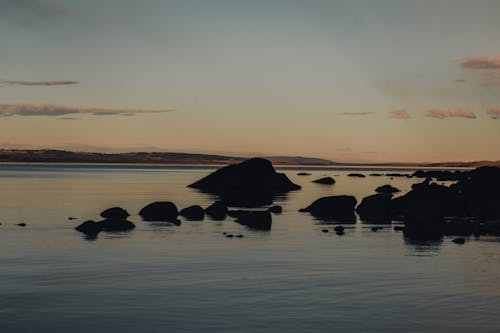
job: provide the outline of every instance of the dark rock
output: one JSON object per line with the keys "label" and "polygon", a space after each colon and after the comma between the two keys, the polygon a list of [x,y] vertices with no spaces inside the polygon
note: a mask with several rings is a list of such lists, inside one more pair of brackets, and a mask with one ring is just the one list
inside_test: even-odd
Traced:
{"label": "dark rock", "polygon": [[135,224],[125,219],[106,219],[99,222],[97,222],[98,227],[103,231],[113,232],[122,231],[127,231],[135,228]]}
{"label": "dark rock", "polygon": [[355,177],[363,178],[367,177],[363,174],[357,173],[351,173],[347,175],[350,177]]}
{"label": "dark rock", "polygon": [[283,210],[281,206],[276,205],[274,206],[273,206],[269,208],[268,209],[269,212],[276,214],[281,214]]}
{"label": "dark rock", "polygon": [[204,210],[201,206],[197,205],[193,205],[183,209],[179,212],[179,214],[189,220],[203,220],[205,216],[205,214]]}
{"label": "dark rock", "polygon": [[78,218],[75,217],[68,217],[68,220],[74,220]]}
{"label": "dark rock", "polygon": [[296,174],[299,176],[307,176],[312,174],[305,172],[304,172],[300,172]]}
{"label": "dark rock", "polygon": [[228,210],[227,206],[223,202],[217,201],[205,209],[205,213],[210,217],[215,220],[223,220],[225,219],[228,212]]}
{"label": "dark rock", "polygon": [[388,173],[384,175],[387,175],[385,176],[392,177],[403,177],[410,178],[413,176],[409,174],[393,173]]}
{"label": "dark rock", "polygon": [[377,187],[375,191],[379,193],[385,193],[390,194],[400,192],[400,190],[399,189],[388,184],[386,185],[382,185],[384,186]]}
{"label": "dark rock", "polygon": [[405,227],[403,226],[394,226],[393,230],[394,229],[396,231],[404,231],[405,229]]}
{"label": "dark rock", "polygon": [[311,204],[307,207],[299,210],[301,212],[308,212],[317,219],[329,221],[333,220],[350,221],[355,221],[354,208],[357,202],[354,196],[341,195],[339,196],[333,196],[325,197],[318,199]]}
{"label": "dark rock", "polygon": [[322,229],[323,234],[324,233],[328,233],[330,231],[327,229]]}
{"label": "dark rock", "polygon": [[383,175],[382,174],[376,173],[371,173],[369,176],[379,177]]}
{"label": "dark rock", "polygon": [[146,221],[177,221],[178,212],[177,208],[175,204],[171,202],[154,202],[149,204],[140,210],[139,215]]}
{"label": "dark rock", "polygon": [[451,241],[457,244],[464,244],[465,242],[465,238],[461,237],[459,237],[454,239]]}
{"label": "dark rock", "polygon": [[94,235],[98,234],[101,230],[100,226],[96,222],[91,220],[87,220],[79,225],[74,229],[85,234],[90,235]]}
{"label": "dark rock", "polygon": [[312,181],[315,183],[327,185],[331,185],[335,183],[335,180],[331,177],[325,177]]}
{"label": "dark rock", "polygon": [[24,227],[26,227],[27,224],[25,223],[18,223],[17,226]]}
{"label": "dark rock", "polygon": [[251,212],[250,210],[229,210],[227,213],[227,215],[233,218],[239,218]]}
{"label": "dark rock", "polygon": [[226,234],[226,237],[228,238],[232,238],[235,236],[232,234]]}
{"label": "dark rock", "polygon": [[218,195],[226,204],[235,206],[254,207],[271,204],[276,197],[287,192],[300,189],[301,187],[291,182],[285,174],[281,173],[276,173],[270,161],[260,158],[253,158],[238,164],[229,165],[214,172],[202,179],[187,186]]}
{"label": "dark rock", "polygon": [[241,238],[245,237],[241,234],[240,234],[235,237]]}
{"label": "dark rock", "polygon": [[338,231],[337,230],[336,235],[341,236],[345,234],[345,232],[343,231]]}
{"label": "dark rock", "polygon": [[344,232],[345,228],[342,226],[336,226],[334,229],[335,232]]}
{"label": "dark rock", "polygon": [[462,172],[458,170],[454,171],[444,170],[429,170],[425,171],[421,170],[416,170],[412,175],[413,177],[420,178],[434,178],[438,180],[439,181],[454,181],[459,180],[466,176],[467,172]]}
{"label": "dark rock", "polygon": [[376,232],[383,229],[383,227],[371,227],[371,231]]}
{"label": "dark rock", "polygon": [[262,230],[271,230],[272,220],[271,214],[267,211],[252,211],[247,214],[242,216],[235,221],[250,228]]}
{"label": "dark rock", "polygon": [[118,207],[113,207],[108,209],[107,209],[100,213],[100,216],[106,219],[125,219],[131,215],[128,212],[122,208]]}
{"label": "dark rock", "polygon": [[391,223],[391,196],[386,194],[375,194],[364,198],[358,206],[356,210],[362,220],[367,221],[381,223]]}

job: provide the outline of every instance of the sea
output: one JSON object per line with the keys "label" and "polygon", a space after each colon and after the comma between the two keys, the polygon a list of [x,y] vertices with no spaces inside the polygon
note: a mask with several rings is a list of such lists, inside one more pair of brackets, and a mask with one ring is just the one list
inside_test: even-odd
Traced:
{"label": "sea", "polygon": [[[500,238],[492,236],[467,237],[464,245],[454,244],[451,236],[430,241],[409,239],[388,224],[374,233],[371,225],[358,219],[355,224],[345,225],[345,235],[339,236],[332,231],[335,225],[316,220],[307,213],[297,212],[320,197],[332,195],[354,195],[359,202],[381,185],[390,184],[406,192],[421,179],[389,176],[360,178],[348,177],[349,173],[385,173],[389,171],[363,168],[277,168],[303,189],[278,198],[274,203],[283,206],[283,213],[274,216],[271,231],[250,230],[228,218],[224,220],[182,221],[179,226],[163,222],[144,222],[137,214],[142,207],[154,201],[173,201],[179,209],[196,204],[206,207],[218,198],[185,186],[215,171],[215,167],[186,166],[3,164],[0,170],[0,332],[255,332],[500,332]],[[73,229],[87,219],[99,220],[100,211],[116,205],[128,211],[137,228],[128,232],[99,234],[97,238],[88,238]],[[330,175],[337,181],[333,186],[314,184],[311,180]],[[298,176],[297,172],[310,172],[311,176]],[[411,174],[412,169],[391,171]],[[224,233],[244,236],[228,238]]]}

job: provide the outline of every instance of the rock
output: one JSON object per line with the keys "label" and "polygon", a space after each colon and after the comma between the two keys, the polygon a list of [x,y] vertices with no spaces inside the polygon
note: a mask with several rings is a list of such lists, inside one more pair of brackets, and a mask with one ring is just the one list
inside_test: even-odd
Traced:
{"label": "rock", "polygon": [[344,231],[338,231],[337,230],[336,235],[341,236],[345,234]]}
{"label": "rock", "polygon": [[68,220],[74,220],[78,218],[75,217],[68,217]]}
{"label": "rock", "polygon": [[325,185],[332,185],[336,182],[335,181],[332,177],[325,177],[312,181],[312,182]]}
{"label": "rock", "polygon": [[149,204],[140,210],[139,215],[146,221],[166,221],[171,222],[177,220],[178,212],[177,208],[175,204],[171,202],[154,202]]}
{"label": "rock", "polygon": [[98,234],[101,230],[100,226],[96,222],[91,220],[87,220],[79,225],[80,226],[75,227],[75,231],[76,230],[83,233],[87,235],[94,235]]}
{"label": "rock", "polygon": [[335,232],[344,232],[345,228],[342,226],[336,226],[334,229]]}
{"label": "rock", "polygon": [[378,232],[376,231],[381,230],[384,228],[382,227],[371,227],[371,231],[374,232]]}
{"label": "rock", "polygon": [[457,244],[464,244],[465,242],[465,238],[461,237],[459,237],[454,239],[451,241]]}
{"label": "rock", "polygon": [[17,226],[24,227],[26,227],[27,224],[25,223],[18,223]]}
{"label": "rock", "polygon": [[228,238],[232,238],[235,236],[232,234],[226,234],[226,237]]}
{"label": "rock", "polygon": [[189,220],[203,220],[205,216],[205,214],[204,210],[201,206],[197,205],[193,205],[183,209],[179,212],[179,214]]}
{"label": "rock", "polygon": [[131,230],[135,228],[135,224],[125,219],[106,219],[99,222],[97,222],[97,224],[101,231],[115,232],[120,231],[126,231]]}
{"label": "rock", "polygon": [[122,208],[118,207],[113,207],[108,209],[107,209],[100,213],[100,216],[106,219],[125,219],[131,215],[128,212]]}
{"label": "rock", "polygon": [[276,205],[274,206],[273,206],[269,208],[268,209],[269,212],[276,214],[281,214],[283,210],[281,206]]}
{"label": "rock", "polygon": [[321,231],[324,233],[328,233],[330,231],[327,229],[322,229]]}
{"label": "rock", "polygon": [[405,177],[410,178],[413,176],[409,174],[393,173],[388,173],[386,174],[385,175],[385,176],[392,177]]}
{"label": "rock", "polygon": [[404,231],[405,229],[405,227],[403,226],[394,226],[393,230],[394,229],[396,231]]}
{"label": "rock", "polygon": [[459,180],[466,176],[468,172],[462,172],[458,170],[454,171],[444,170],[429,170],[425,171],[421,170],[416,170],[412,175],[413,177],[420,178],[434,178],[439,181],[454,181]]}
{"label": "rock", "polygon": [[235,221],[250,228],[262,230],[271,230],[272,220],[271,214],[267,211],[252,211],[247,214],[242,216]]}
{"label": "rock", "polygon": [[241,238],[245,237],[241,234],[239,234],[235,237]]}
{"label": "rock", "polygon": [[318,199],[311,204],[307,207],[299,210],[301,212],[308,212],[317,219],[329,221],[333,220],[350,221],[355,221],[354,208],[357,202],[355,197],[346,195],[342,195],[338,196],[333,196],[325,197]]}
{"label": "rock", "polygon": [[307,176],[312,174],[305,172],[304,172],[300,172],[296,174],[299,176]]}
{"label": "rock", "polygon": [[235,219],[242,217],[242,216],[247,214],[252,211],[248,210],[229,210],[227,213],[227,215],[233,218],[237,218]]}
{"label": "rock", "polygon": [[253,158],[238,164],[229,165],[218,170],[198,181],[187,186],[198,189],[202,191],[218,195],[224,203],[234,206],[251,207],[256,207],[272,203],[276,195],[299,189],[302,187],[291,182],[285,174],[276,172],[273,167],[270,161],[260,158]]}
{"label": "rock", "polygon": [[399,189],[388,184],[386,185],[382,185],[384,186],[377,187],[375,191],[378,193],[383,193],[390,194],[400,192],[400,190]]}
{"label": "rock", "polygon": [[228,212],[228,210],[227,206],[223,202],[217,201],[205,209],[205,213],[210,217],[215,220],[223,220],[225,219]]}
{"label": "rock", "polygon": [[351,173],[347,175],[350,177],[355,177],[363,178],[367,177],[363,174],[357,173]]}
{"label": "rock", "polygon": [[386,194],[376,194],[363,198],[363,199],[356,209],[356,211],[359,215],[362,220],[371,222],[384,223],[391,223],[391,196]]}
{"label": "rock", "polygon": [[381,177],[382,175],[383,174],[376,173],[372,173],[368,176]]}

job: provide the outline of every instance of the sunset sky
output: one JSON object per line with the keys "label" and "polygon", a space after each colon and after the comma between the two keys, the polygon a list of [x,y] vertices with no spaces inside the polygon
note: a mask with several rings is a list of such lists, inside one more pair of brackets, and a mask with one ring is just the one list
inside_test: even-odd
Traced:
{"label": "sunset sky", "polygon": [[0,0],[0,148],[51,148],[94,151],[174,151],[250,155],[294,155],[320,157],[338,161],[445,161],[500,160],[500,0],[392,0],[228,1],[209,0],[149,1]]}

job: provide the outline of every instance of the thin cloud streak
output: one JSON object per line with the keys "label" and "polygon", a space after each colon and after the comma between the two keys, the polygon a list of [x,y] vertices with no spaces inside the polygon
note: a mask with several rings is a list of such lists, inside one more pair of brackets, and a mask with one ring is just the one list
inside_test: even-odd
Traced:
{"label": "thin cloud streak", "polygon": [[60,80],[40,81],[18,80],[0,80],[0,86],[12,86],[16,85],[27,86],[56,86],[73,85],[81,83],[79,81],[69,80]]}
{"label": "thin cloud streak", "polygon": [[429,117],[438,119],[453,118],[458,118],[475,119],[477,118],[475,114],[471,111],[466,109],[451,109],[447,110],[437,109],[432,109],[427,111],[426,116]]}
{"label": "thin cloud streak", "polygon": [[397,119],[409,119],[413,118],[411,116],[407,111],[402,109],[397,109],[399,110],[394,110],[389,112],[388,114],[388,118]]}
{"label": "thin cloud streak", "polygon": [[340,113],[340,115],[351,116],[361,116],[370,115],[374,113],[375,112],[344,112]]}
{"label": "thin cloud streak", "polygon": [[460,64],[461,67],[468,69],[500,69],[500,55],[490,57],[486,56],[478,56],[456,59],[455,61]]}
{"label": "thin cloud streak", "polygon": [[23,116],[44,116],[55,117],[69,115],[85,114],[97,116],[111,116],[115,115],[130,116],[146,113],[165,113],[175,111],[172,109],[161,109],[157,110],[145,109],[119,109],[97,108],[93,108],[73,106],[67,106],[47,104],[0,104],[0,117]]}
{"label": "thin cloud streak", "polygon": [[493,119],[500,119],[500,108],[494,108],[487,110],[487,114]]}

